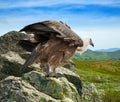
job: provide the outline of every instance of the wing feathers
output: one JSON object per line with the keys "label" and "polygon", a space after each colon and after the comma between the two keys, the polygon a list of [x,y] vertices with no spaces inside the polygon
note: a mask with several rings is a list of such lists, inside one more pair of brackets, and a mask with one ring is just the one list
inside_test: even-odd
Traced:
{"label": "wing feathers", "polygon": [[[25,31],[27,33],[32,33],[36,35],[40,35],[38,36],[42,38],[41,35],[43,36],[47,36],[45,35],[50,36],[47,38],[51,39],[56,37],[60,38],[64,40],[64,38],[68,38],[72,40],[74,43],[75,41],[75,45],[79,46],[83,46],[83,43],[81,38],[74,32],[70,29],[70,27],[62,22],[62,23],[58,21],[50,20],[46,21],[45,21],[32,24],[25,27],[21,30],[19,31]],[[51,36],[52,34],[52,38]]]}
{"label": "wing feathers", "polygon": [[42,23],[43,22],[38,22],[40,23],[35,23],[27,26],[20,30],[20,32],[23,31],[27,32],[25,33],[30,32],[32,33],[39,32],[37,33],[42,32],[49,32],[53,33],[57,31],[55,31],[51,28],[50,28]]}
{"label": "wing feathers", "polygon": [[27,51],[32,52],[34,49],[39,43],[40,42],[32,42],[29,40],[21,40],[18,42],[18,46],[19,44],[23,49]]}

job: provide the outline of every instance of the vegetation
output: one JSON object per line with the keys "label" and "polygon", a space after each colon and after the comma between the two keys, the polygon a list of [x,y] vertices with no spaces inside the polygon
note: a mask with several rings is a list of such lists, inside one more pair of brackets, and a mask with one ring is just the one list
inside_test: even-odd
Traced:
{"label": "vegetation", "polygon": [[102,61],[104,60],[99,61],[91,60],[74,60],[75,66],[76,64],[77,71],[80,76],[82,80],[82,82],[89,83],[94,83],[96,86],[98,90],[104,90],[105,92],[106,93],[102,95],[102,97],[104,102],[120,102],[120,60],[106,60]]}
{"label": "vegetation", "polygon": [[71,58],[74,60],[120,60],[120,50],[113,52],[97,52],[89,50],[87,51],[81,55],[77,53]]}
{"label": "vegetation", "polygon": [[102,96],[103,100],[103,102],[120,102],[120,91],[114,91],[108,90],[110,91],[106,91],[105,93],[106,94]]}

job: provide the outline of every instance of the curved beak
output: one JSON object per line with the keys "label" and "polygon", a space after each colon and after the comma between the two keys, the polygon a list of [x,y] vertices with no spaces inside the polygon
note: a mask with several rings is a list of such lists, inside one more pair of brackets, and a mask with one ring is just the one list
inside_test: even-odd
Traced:
{"label": "curved beak", "polygon": [[91,38],[90,40],[90,45],[94,47],[94,44]]}

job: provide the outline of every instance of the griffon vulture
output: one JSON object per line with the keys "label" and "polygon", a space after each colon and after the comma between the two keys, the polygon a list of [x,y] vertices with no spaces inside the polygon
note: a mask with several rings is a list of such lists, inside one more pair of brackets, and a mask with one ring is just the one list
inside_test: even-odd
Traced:
{"label": "griffon vulture", "polygon": [[89,45],[90,45],[94,46],[91,39],[90,38],[84,39],[82,39],[73,31],[71,29],[68,25],[60,21],[49,20],[47,21],[40,22],[25,26],[24,28],[20,30],[20,32],[23,31],[28,34],[32,34],[34,35],[34,39],[28,39],[21,40],[19,41],[19,45],[24,49],[31,52],[31,54],[26,61],[22,67],[20,71],[24,71],[26,67],[30,65],[37,60],[38,61],[41,63],[40,66],[46,73],[47,76],[55,76],[55,68],[57,68],[60,63],[64,61],[69,60],[71,57],[76,51],[82,53],[80,52],[84,52],[88,46]]}

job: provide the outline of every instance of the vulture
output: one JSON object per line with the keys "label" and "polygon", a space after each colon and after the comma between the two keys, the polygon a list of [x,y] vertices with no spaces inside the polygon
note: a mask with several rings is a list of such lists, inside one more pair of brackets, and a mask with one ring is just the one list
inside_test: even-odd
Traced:
{"label": "vulture", "polygon": [[76,52],[80,53],[80,54],[84,52],[87,48],[90,45],[94,46],[93,42],[92,42],[91,38],[88,38],[82,39],[66,24],[61,21],[49,20],[45,21],[44,21],[28,25],[19,31],[21,32],[23,31],[27,34],[33,35],[33,38],[25,39],[20,40],[18,44],[24,49],[27,51],[31,52],[31,55],[29,56],[20,70],[22,72],[30,65],[36,61],[39,61],[40,63],[40,67],[46,74],[46,76],[56,76],[55,69],[63,62],[70,59],[73,55]]}

